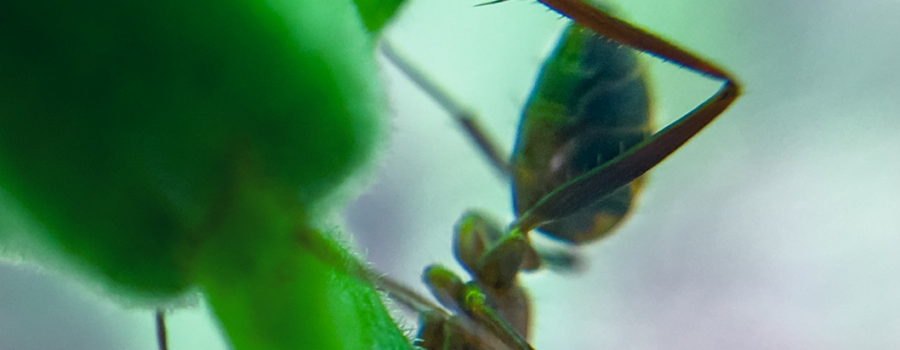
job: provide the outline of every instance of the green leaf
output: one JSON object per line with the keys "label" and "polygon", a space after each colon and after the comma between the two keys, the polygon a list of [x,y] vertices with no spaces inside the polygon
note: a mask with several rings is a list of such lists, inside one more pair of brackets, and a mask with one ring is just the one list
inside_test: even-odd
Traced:
{"label": "green leaf", "polygon": [[220,236],[210,241],[200,259],[200,282],[216,314],[236,349],[324,349],[345,350],[368,349],[410,349],[409,344],[385,311],[377,294],[364,280],[356,269],[357,263],[327,236],[307,226],[302,214],[291,213],[278,192],[271,192],[257,186],[252,174],[246,174],[235,192],[235,206],[225,215]]}
{"label": "green leaf", "polygon": [[[315,232],[316,213],[326,213],[332,205],[327,199],[366,161],[380,136],[384,107],[373,58],[372,42],[351,0],[195,1],[134,2],[105,0],[67,1],[0,0],[0,186],[43,227],[37,232],[109,286],[128,295],[173,297],[198,284],[207,294],[237,349],[304,348],[302,344],[320,344],[329,349],[352,348],[357,345],[380,343],[409,347],[368,285],[327,261],[316,260],[294,238],[295,232]],[[388,16],[381,12],[370,20],[385,22]],[[235,310],[255,309],[252,316]]]}
{"label": "green leaf", "polygon": [[18,0],[0,2],[0,77],[0,171],[3,185],[43,222],[66,249],[96,263],[111,279],[146,290],[175,293],[190,283],[191,256],[219,218],[217,212],[228,194],[230,172],[252,160],[268,180],[295,195],[298,201],[313,205],[344,181],[371,149],[382,110],[368,39],[358,27],[353,27],[352,5],[338,1],[322,5],[317,1],[283,1],[277,9],[253,1],[140,3],[111,1],[40,3]]}
{"label": "green leaf", "polygon": [[389,21],[396,13],[402,5],[404,0],[354,0],[360,15],[368,30],[374,33],[379,32]]}

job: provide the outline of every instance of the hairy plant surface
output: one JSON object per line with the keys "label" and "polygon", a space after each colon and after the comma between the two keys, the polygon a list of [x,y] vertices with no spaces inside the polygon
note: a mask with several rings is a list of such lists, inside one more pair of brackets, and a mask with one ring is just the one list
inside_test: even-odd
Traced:
{"label": "hairy plant surface", "polygon": [[[377,349],[409,348],[408,342],[389,317],[372,287],[347,273],[343,265],[351,255],[324,230],[321,218],[334,204],[327,200],[369,157],[380,134],[385,109],[373,59],[373,38],[401,3],[359,0],[181,1],[138,2],[97,0],[75,2],[11,0],[0,2],[0,186],[44,228],[37,232],[61,255],[119,294],[137,299],[167,300],[197,287],[207,297],[235,349]],[[313,248],[303,243],[322,239],[329,243]],[[330,249],[329,255],[313,249]]]}

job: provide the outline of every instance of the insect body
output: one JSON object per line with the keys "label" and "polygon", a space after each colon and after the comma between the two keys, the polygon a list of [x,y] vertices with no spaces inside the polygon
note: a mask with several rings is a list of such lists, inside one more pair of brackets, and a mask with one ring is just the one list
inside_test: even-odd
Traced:
{"label": "insect body", "polygon": [[[648,93],[634,50],[607,39],[580,25],[573,24],[566,29],[557,48],[544,65],[522,117],[519,131],[511,162],[515,208],[519,215],[557,187],[598,166],[640,143],[651,134]],[[563,218],[544,225],[542,231],[555,238],[571,243],[581,243],[601,237],[621,221],[631,206],[633,196],[641,186],[639,180],[627,185]]]}
{"label": "insect body", "polygon": [[[535,269],[548,260],[533,248],[528,237],[530,231],[540,230],[554,238],[573,244],[585,243],[605,236],[624,218],[641,186],[641,176],[671,154],[724,111],[739,96],[739,86],[729,74],[715,65],[610,15],[607,11],[579,0],[538,0],[543,4],[575,21],[564,33],[557,48],[545,64],[523,114],[511,162],[507,164],[473,117],[385,44],[385,54],[453,116],[492,163],[512,179],[517,219],[505,231],[477,215],[469,214],[460,222],[454,241],[456,257],[472,277],[467,283],[441,267],[426,268],[425,282],[449,313],[433,312],[436,307],[419,308],[423,315],[420,337],[426,349],[456,350],[469,349],[532,349],[527,342],[530,313],[529,300],[517,278],[519,271]],[[698,107],[655,134],[651,134],[648,93],[634,49],[654,55],[723,82],[722,88]],[[416,299],[402,293],[392,293],[400,299]]]}
{"label": "insect body", "polygon": [[[540,230],[554,238],[573,244],[585,243],[607,235],[626,215],[641,184],[640,177],[676,150],[722,113],[739,96],[739,87],[731,75],[711,63],[612,16],[608,12],[580,0],[537,0],[553,10],[574,20],[543,69],[523,115],[511,163],[507,164],[471,114],[450,98],[385,43],[382,52],[454,117],[493,164],[512,179],[517,219],[505,230],[475,213],[465,215],[456,229],[454,247],[456,258],[472,277],[467,283],[447,269],[435,265],[426,269],[424,279],[441,306],[436,305],[399,284],[368,269],[362,264],[351,269],[357,276],[379,286],[399,302],[420,313],[422,320],[419,345],[428,350],[532,349],[528,342],[530,311],[529,299],[517,277],[520,271],[537,269],[543,262],[553,262],[533,249],[528,236],[532,230]],[[723,82],[721,89],[695,109],[660,131],[651,135],[648,92],[633,50],[646,52]],[[324,256],[322,261],[337,261]]]}

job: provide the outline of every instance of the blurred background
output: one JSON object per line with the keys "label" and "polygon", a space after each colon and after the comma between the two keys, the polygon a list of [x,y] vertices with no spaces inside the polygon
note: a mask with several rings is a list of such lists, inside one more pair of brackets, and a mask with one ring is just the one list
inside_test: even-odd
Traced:
{"label": "blurred background", "polygon": [[[629,20],[731,70],[745,85],[745,95],[715,123],[653,171],[633,215],[613,237],[578,249],[588,266],[579,274],[535,273],[524,278],[535,302],[534,344],[537,349],[795,349],[900,348],[900,172],[900,70],[899,1],[701,0],[625,0],[613,3]],[[459,271],[450,251],[452,225],[466,209],[481,209],[504,223],[513,219],[508,184],[496,175],[443,110],[382,59],[392,110],[391,135],[372,174],[372,187],[347,208],[346,229],[376,268],[425,293],[418,276],[426,264],[441,263]],[[533,1],[514,1],[476,8],[474,0],[411,0],[385,37],[456,98],[475,111],[506,151],[511,149],[520,112],[538,68],[567,21]],[[0,264],[0,349],[155,349],[151,311],[123,305],[79,281],[26,264]],[[659,128],[680,116],[713,93],[719,84],[644,54],[643,60],[650,72]],[[200,302],[171,314],[171,349],[226,349]]]}

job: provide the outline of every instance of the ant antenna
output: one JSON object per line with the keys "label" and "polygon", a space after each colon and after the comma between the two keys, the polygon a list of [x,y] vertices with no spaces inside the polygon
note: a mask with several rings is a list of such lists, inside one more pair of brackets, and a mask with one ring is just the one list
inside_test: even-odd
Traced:
{"label": "ant antenna", "polygon": [[480,3],[473,6],[478,7],[492,5],[507,1],[508,0],[494,0],[482,3]]}

